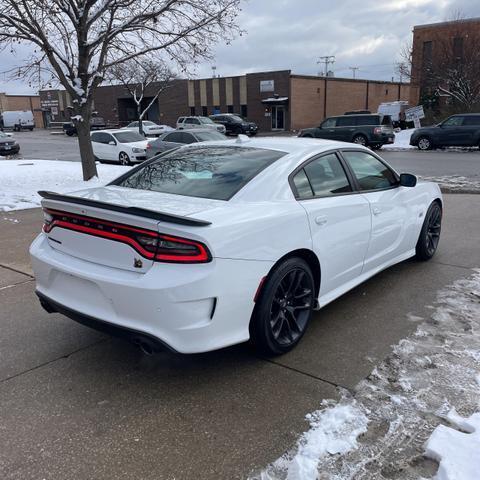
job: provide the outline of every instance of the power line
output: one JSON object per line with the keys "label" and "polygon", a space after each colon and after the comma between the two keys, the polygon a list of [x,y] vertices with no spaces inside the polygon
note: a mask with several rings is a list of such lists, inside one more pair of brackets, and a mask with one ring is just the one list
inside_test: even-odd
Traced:
{"label": "power line", "polygon": [[359,70],[359,67],[349,67],[350,70],[352,70],[353,78],[354,80],[356,77],[356,71]]}
{"label": "power line", "polygon": [[333,55],[329,55],[331,56],[321,56],[317,62],[317,64],[324,63],[325,65],[324,75],[322,76],[328,76],[328,68],[329,64],[332,64],[332,66],[335,62],[335,56]]}

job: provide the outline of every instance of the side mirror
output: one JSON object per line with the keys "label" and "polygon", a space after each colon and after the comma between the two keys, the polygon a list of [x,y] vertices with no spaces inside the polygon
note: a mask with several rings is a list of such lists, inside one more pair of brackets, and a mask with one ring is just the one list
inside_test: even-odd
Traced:
{"label": "side mirror", "polygon": [[407,173],[402,173],[400,176],[400,185],[406,187],[415,187],[417,183],[417,178],[415,175]]}
{"label": "side mirror", "polygon": [[112,140],[108,142],[108,146],[109,145],[115,146],[116,144],[116,142]]}

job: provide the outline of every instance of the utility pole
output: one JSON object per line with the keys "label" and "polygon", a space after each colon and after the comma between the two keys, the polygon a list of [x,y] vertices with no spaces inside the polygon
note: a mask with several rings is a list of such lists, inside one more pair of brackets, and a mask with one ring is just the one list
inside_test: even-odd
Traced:
{"label": "utility pole", "polygon": [[216,78],[216,71],[217,67],[215,66],[213,66],[211,67],[212,71],[212,78]]}
{"label": "utility pole", "polygon": [[324,76],[326,77],[328,73],[328,68],[329,64],[332,64],[332,66],[335,62],[335,56],[321,56],[317,62],[317,64],[319,64],[324,63],[325,65]]}
{"label": "utility pole", "polygon": [[356,77],[356,71],[360,70],[359,69],[359,67],[349,67],[350,70],[352,70],[353,78],[354,80]]}

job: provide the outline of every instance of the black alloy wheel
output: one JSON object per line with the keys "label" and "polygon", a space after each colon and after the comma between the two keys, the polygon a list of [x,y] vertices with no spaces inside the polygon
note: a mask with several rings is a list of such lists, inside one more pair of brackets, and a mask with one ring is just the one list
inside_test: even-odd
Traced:
{"label": "black alloy wheel", "polygon": [[368,141],[366,137],[364,135],[358,134],[353,139],[353,143],[358,144],[363,146],[367,146],[368,145]]}
{"label": "black alloy wheel", "polygon": [[440,238],[442,215],[442,208],[438,202],[433,202],[428,209],[416,247],[416,255],[419,260],[425,261],[431,259],[437,250]]}
{"label": "black alloy wheel", "polygon": [[264,353],[276,355],[284,353],[290,350],[300,341],[306,330],[313,312],[315,286],[311,271],[307,263],[299,258],[290,258],[281,264],[272,272],[263,288],[253,314],[250,328],[252,340],[256,347]]}

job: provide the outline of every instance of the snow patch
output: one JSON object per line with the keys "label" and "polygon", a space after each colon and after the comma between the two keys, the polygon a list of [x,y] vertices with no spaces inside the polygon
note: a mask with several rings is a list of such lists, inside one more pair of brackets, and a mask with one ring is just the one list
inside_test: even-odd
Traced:
{"label": "snow patch", "polygon": [[411,136],[416,129],[406,129],[399,132],[395,134],[395,139],[393,144],[389,144],[383,145],[382,150],[405,150],[417,148],[410,145],[410,140]]}
{"label": "snow patch", "polygon": [[129,167],[117,165],[109,165],[97,164],[98,177],[86,182],[82,180],[82,167],[80,162],[37,160],[22,161],[14,160],[0,160],[0,177],[2,181],[2,187],[0,191],[0,211],[8,211],[32,208],[40,206],[40,197],[37,192],[41,190],[49,190],[61,193],[80,189],[91,186],[101,186],[126,172]]}

